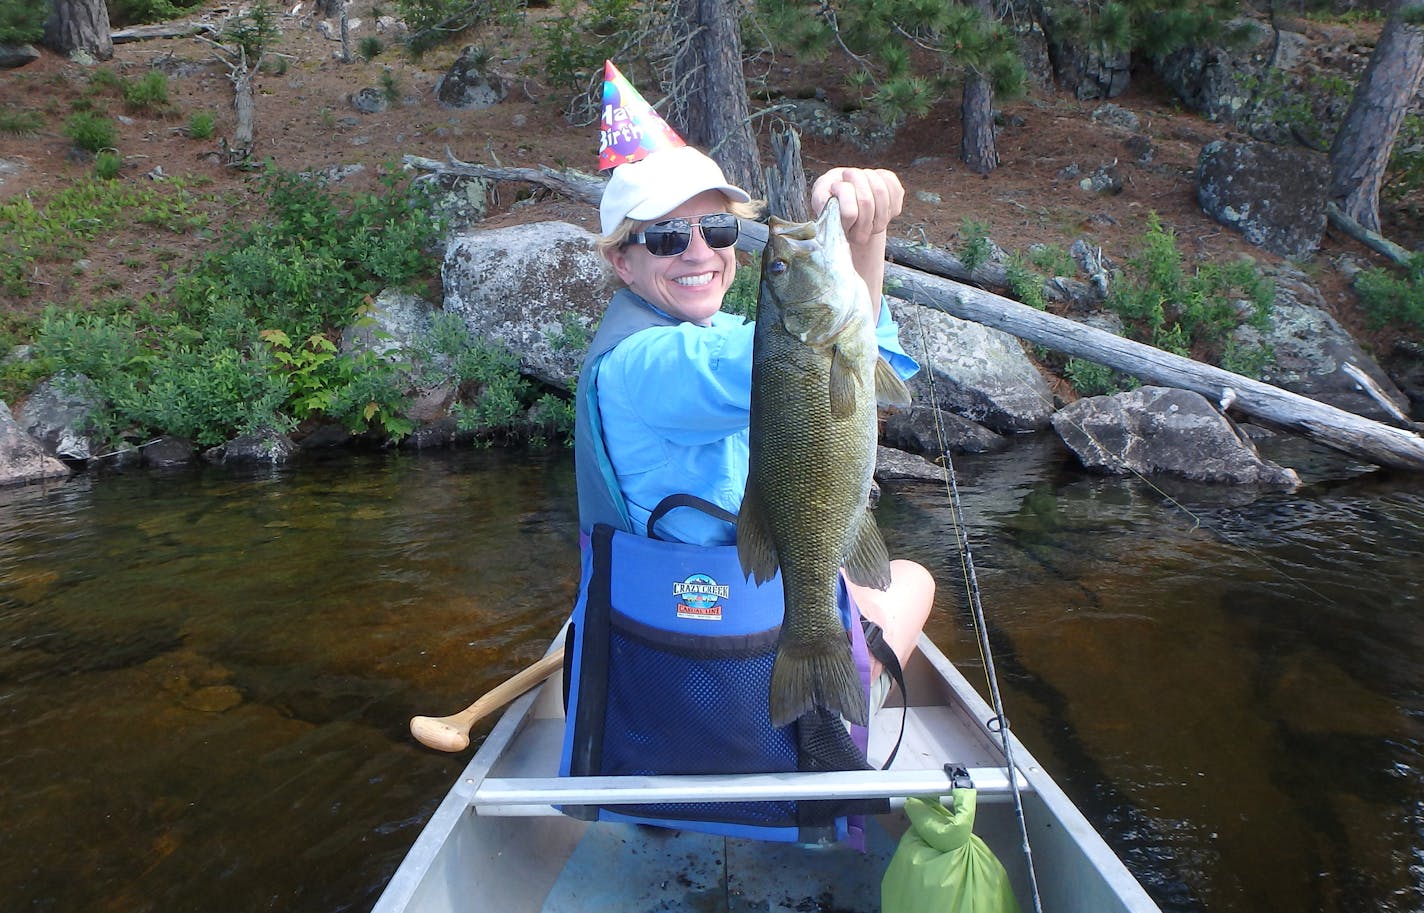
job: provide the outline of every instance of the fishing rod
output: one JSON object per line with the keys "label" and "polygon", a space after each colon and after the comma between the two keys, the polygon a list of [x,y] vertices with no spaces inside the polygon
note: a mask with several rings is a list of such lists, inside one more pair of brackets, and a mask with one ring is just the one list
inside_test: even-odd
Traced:
{"label": "fishing rod", "polygon": [[[1022,842],[1022,849],[1027,865],[1028,879],[1034,913],[1043,913],[1025,812],[1017,774],[1018,766],[1014,759],[1008,721],[1004,708],[989,640],[981,596],[971,551],[955,472],[938,406],[933,365],[929,364],[927,375],[938,447],[943,456],[944,478],[951,510],[951,516],[967,593],[995,716],[987,725],[992,732],[997,721],[997,731],[1009,770],[1015,773],[1009,777],[1012,800]],[[921,315],[917,312],[917,324],[921,337],[921,349],[928,363],[931,357]]]}

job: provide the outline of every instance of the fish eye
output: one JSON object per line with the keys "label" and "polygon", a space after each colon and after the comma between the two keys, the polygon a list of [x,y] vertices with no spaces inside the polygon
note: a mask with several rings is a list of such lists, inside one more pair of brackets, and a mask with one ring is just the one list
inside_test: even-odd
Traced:
{"label": "fish eye", "polygon": [[788,266],[786,261],[781,259],[777,259],[770,262],[767,268],[768,273],[775,275],[783,273],[787,270]]}

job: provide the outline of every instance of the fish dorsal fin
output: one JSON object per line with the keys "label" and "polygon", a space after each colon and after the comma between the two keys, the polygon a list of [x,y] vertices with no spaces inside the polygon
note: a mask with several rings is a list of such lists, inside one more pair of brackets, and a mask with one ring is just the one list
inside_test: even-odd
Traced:
{"label": "fish dorsal fin", "polygon": [[887,589],[891,582],[891,576],[888,553],[873,516],[868,508],[861,514],[853,545],[845,563],[846,576],[854,583],[882,590]]}
{"label": "fish dorsal fin", "polygon": [[911,396],[907,387],[883,356],[877,359],[874,374],[876,401],[881,406],[906,408],[911,405]]}
{"label": "fish dorsal fin", "polygon": [[753,486],[749,484],[745,492],[738,516],[736,541],[739,561],[744,575],[753,579],[758,586],[771,580],[777,572],[779,561],[775,546],[772,540],[761,500]]}
{"label": "fish dorsal fin", "polygon": [[834,346],[832,352],[829,373],[829,395],[831,416],[836,419],[845,419],[852,415],[856,406],[857,389],[859,384],[853,361],[842,352],[839,346]]}

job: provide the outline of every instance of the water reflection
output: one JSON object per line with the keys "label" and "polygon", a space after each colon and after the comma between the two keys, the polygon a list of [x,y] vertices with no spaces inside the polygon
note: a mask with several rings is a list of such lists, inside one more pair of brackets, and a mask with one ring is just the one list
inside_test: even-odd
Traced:
{"label": "water reflection", "polygon": [[[209,468],[166,477],[136,474],[0,493],[0,816],[0,896],[30,910],[367,910],[462,763],[417,747],[404,730],[411,713],[451,713],[537,657],[571,602],[574,584],[573,478],[568,462],[494,453],[376,454],[246,476]],[[1360,476],[1355,468],[1311,454],[1290,461],[1312,482],[1301,494],[1263,498],[1088,477],[1073,470],[1053,443],[957,461],[965,520],[1007,706],[1015,727],[1168,910],[1417,910],[1424,902],[1424,788],[1420,759],[1424,698],[1419,556],[1424,537],[1424,485],[1418,479]],[[893,550],[925,562],[942,582],[932,634],[973,677],[980,658],[966,608],[950,507],[941,487],[911,486],[886,493],[879,515]]]}

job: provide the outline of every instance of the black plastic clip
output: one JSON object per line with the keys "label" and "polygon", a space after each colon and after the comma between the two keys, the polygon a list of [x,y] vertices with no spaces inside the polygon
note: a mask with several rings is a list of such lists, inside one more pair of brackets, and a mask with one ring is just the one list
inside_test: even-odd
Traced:
{"label": "black plastic clip", "polygon": [[952,788],[957,789],[973,789],[974,785],[968,771],[964,766],[947,763],[943,766],[946,774],[950,779]]}

